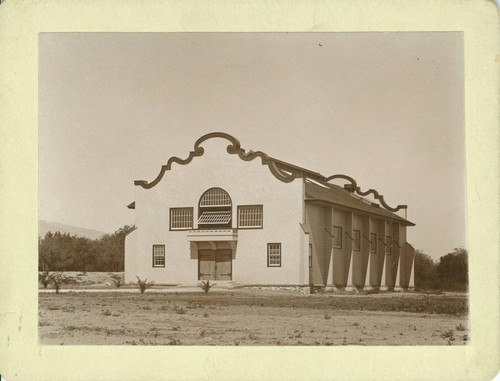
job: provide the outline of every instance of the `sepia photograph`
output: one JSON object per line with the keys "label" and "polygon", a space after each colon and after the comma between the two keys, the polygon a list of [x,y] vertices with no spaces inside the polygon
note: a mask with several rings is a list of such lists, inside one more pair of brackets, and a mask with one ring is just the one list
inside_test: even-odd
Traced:
{"label": "sepia photograph", "polygon": [[40,345],[268,346],[453,346],[470,345],[464,93],[464,36],[462,32],[267,33],[40,33],[38,43],[38,125],[38,341]]}
{"label": "sepia photograph", "polygon": [[297,380],[493,380],[500,369],[500,316],[499,119],[500,42],[498,9],[492,1],[278,1],[60,1],[1,0],[0,15],[0,380],[60,381],[185,380],[224,381]]}

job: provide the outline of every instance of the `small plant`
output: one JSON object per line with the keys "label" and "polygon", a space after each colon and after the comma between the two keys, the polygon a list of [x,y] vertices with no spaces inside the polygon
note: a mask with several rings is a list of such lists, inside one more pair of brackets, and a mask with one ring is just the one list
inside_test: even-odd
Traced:
{"label": "small plant", "polygon": [[49,277],[50,280],[53,284],[57,295],[63,283],[68,283],[68,278],[61,272],[57,272],[59,273],[52,273]]}
{"label": "small plant", "polygon": [[353,323],[353,326],[359,326],[359,324],[360,323],[357,322]]}
{"label": "small plant", "polygon": [[329,312],[325,313],[324,317],[326,320],[331,319],[331,316],[327,313]]}
{"label": "small plant", "polygon": [[137,284],[141,293],[143,293],[155,283],[153,282],[147,282],[147,279],[143,280],[145,281],[141,280],[138,276],[135,277],[138,279]]}
{"label": "small plant", "polygon": [[316,292],[316,287],[313,285],[309,285],[309,293],[311,294],[315,294]]}
{"label": "small plant", "polygon": [[180,307],[180,308],[175,310],[176,313],[179,314],[186,314],[186,311],[182,308],[184,307]]}
{"label": "small plant", "polygon": [[466,327],[465,329],[465,326],[460,323],[460,324],[457,325],[456,328],[457,331],[465,331]]}
{"label": "small plant", "polygon": [[207,282],[204,281],[198,284],[198,287],[202,288],[206,295],[211,290],[209,289],[217,284],[210,284],[209,280],[205,281]]}
{"label": "small plant", "polygon": [[170,339],[169,345],[180,345],[182,344],[180,339],[179,339],[174,338]]}
{"label": "small plant", "polygon": [[454,341],[454,334],[453,330],[449,330],[444,332],[440,335],[441,338],[446,339],[451,339],[449,340]]}
{"label": "small plant", "polygon": [[106,316],[110,316],[111,314],[112,313],[108,310],[106,310],[102,312],[102,315]]}
{"label": "small plant", "polygon": [[235,339],[234,341],[234,345],[237,346],[239,346],[240,343],[241,342]]}
{"label": "small plant", "polygon": [[50,282],[50,275],[48,270],[44,270],[43,272],[39,273],[39,282],[43,285],[44,289],[46,289]]}
{"label": "small plant", "polygon": [[203,317],[208,318],[209,316],[209,314],[208,313],[204,313],[203,316]]}
{"label": "small plant", "polygon": [[122,284],[123,286],[122,277],[120,276],[115,274],[110,277],[113,279],[111,279],[116,288],[120,288]]}

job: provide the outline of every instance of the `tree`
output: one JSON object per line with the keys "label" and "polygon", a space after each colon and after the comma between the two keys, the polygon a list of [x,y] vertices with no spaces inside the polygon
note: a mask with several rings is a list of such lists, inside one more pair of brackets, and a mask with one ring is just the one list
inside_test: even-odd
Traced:
{"label": "tree", "polygon": [[43,238],[39,236],[39,271],[47,270],[54,271],[123,271],[124,267],[125,237],[136,228],[135,227],[126,225],[112,234],[107,234],[100,239],[94,240],[84,237],[57,232],[53,233],[49,231]]}
{"label": "tree", "polygon": [[439,278],[443,283],[443,286],[449,289],[465,289],[468,284],[468,254],[466,249],[462,248],[455,248],[453,252],[441,257],[437,266],[437,271]]}
{"label": "tree", "polygon": [[428,255],[419,250],[415,250],[415,260],[414,264],[415,268],[415,285],[417,289],[439,289],[440,287],[438,275],[437,270],[437,266],[434,260]]}

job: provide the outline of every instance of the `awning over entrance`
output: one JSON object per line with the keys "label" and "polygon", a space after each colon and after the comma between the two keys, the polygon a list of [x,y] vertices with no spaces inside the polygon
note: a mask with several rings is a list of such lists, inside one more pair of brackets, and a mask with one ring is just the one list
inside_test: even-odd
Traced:
{"label": "awning over entrance", "polygon": [[215,224],[213,225],[228,224],[231,219],[231,211],[207,211],[202,213],[200,217],[199,216],[198,224]]}
{"label": "awning over entrance", "polygon": [[237,241],[238,237],[237,229],[201,229],[197,230],[191,230],[187,232],[188,241],[233,241]]}
{"label": "awning over entrance", "polygon": [[190,243],[190,249],[192,258],[196,258],[198,254],[198,249],[209,249],[213,250],[224,249],[231,249],[234,257],[236,250],[238,237],[238,233],[237,229],[200,229],[198,230],[191,230],[187,232],[187,238]]}

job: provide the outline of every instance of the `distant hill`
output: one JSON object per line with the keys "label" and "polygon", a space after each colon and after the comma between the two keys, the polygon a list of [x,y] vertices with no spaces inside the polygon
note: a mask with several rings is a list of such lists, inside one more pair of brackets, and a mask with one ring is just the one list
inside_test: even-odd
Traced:
{"label": "distant hill", "polygon": [[67,233],[73,235],[95,239],[99,238],[107,233],[90,229],[66,225],[54,222],[39,220],[39,236],[44,237],[46,233],[50,231],[54,233],[58,231],[62,233]]}

